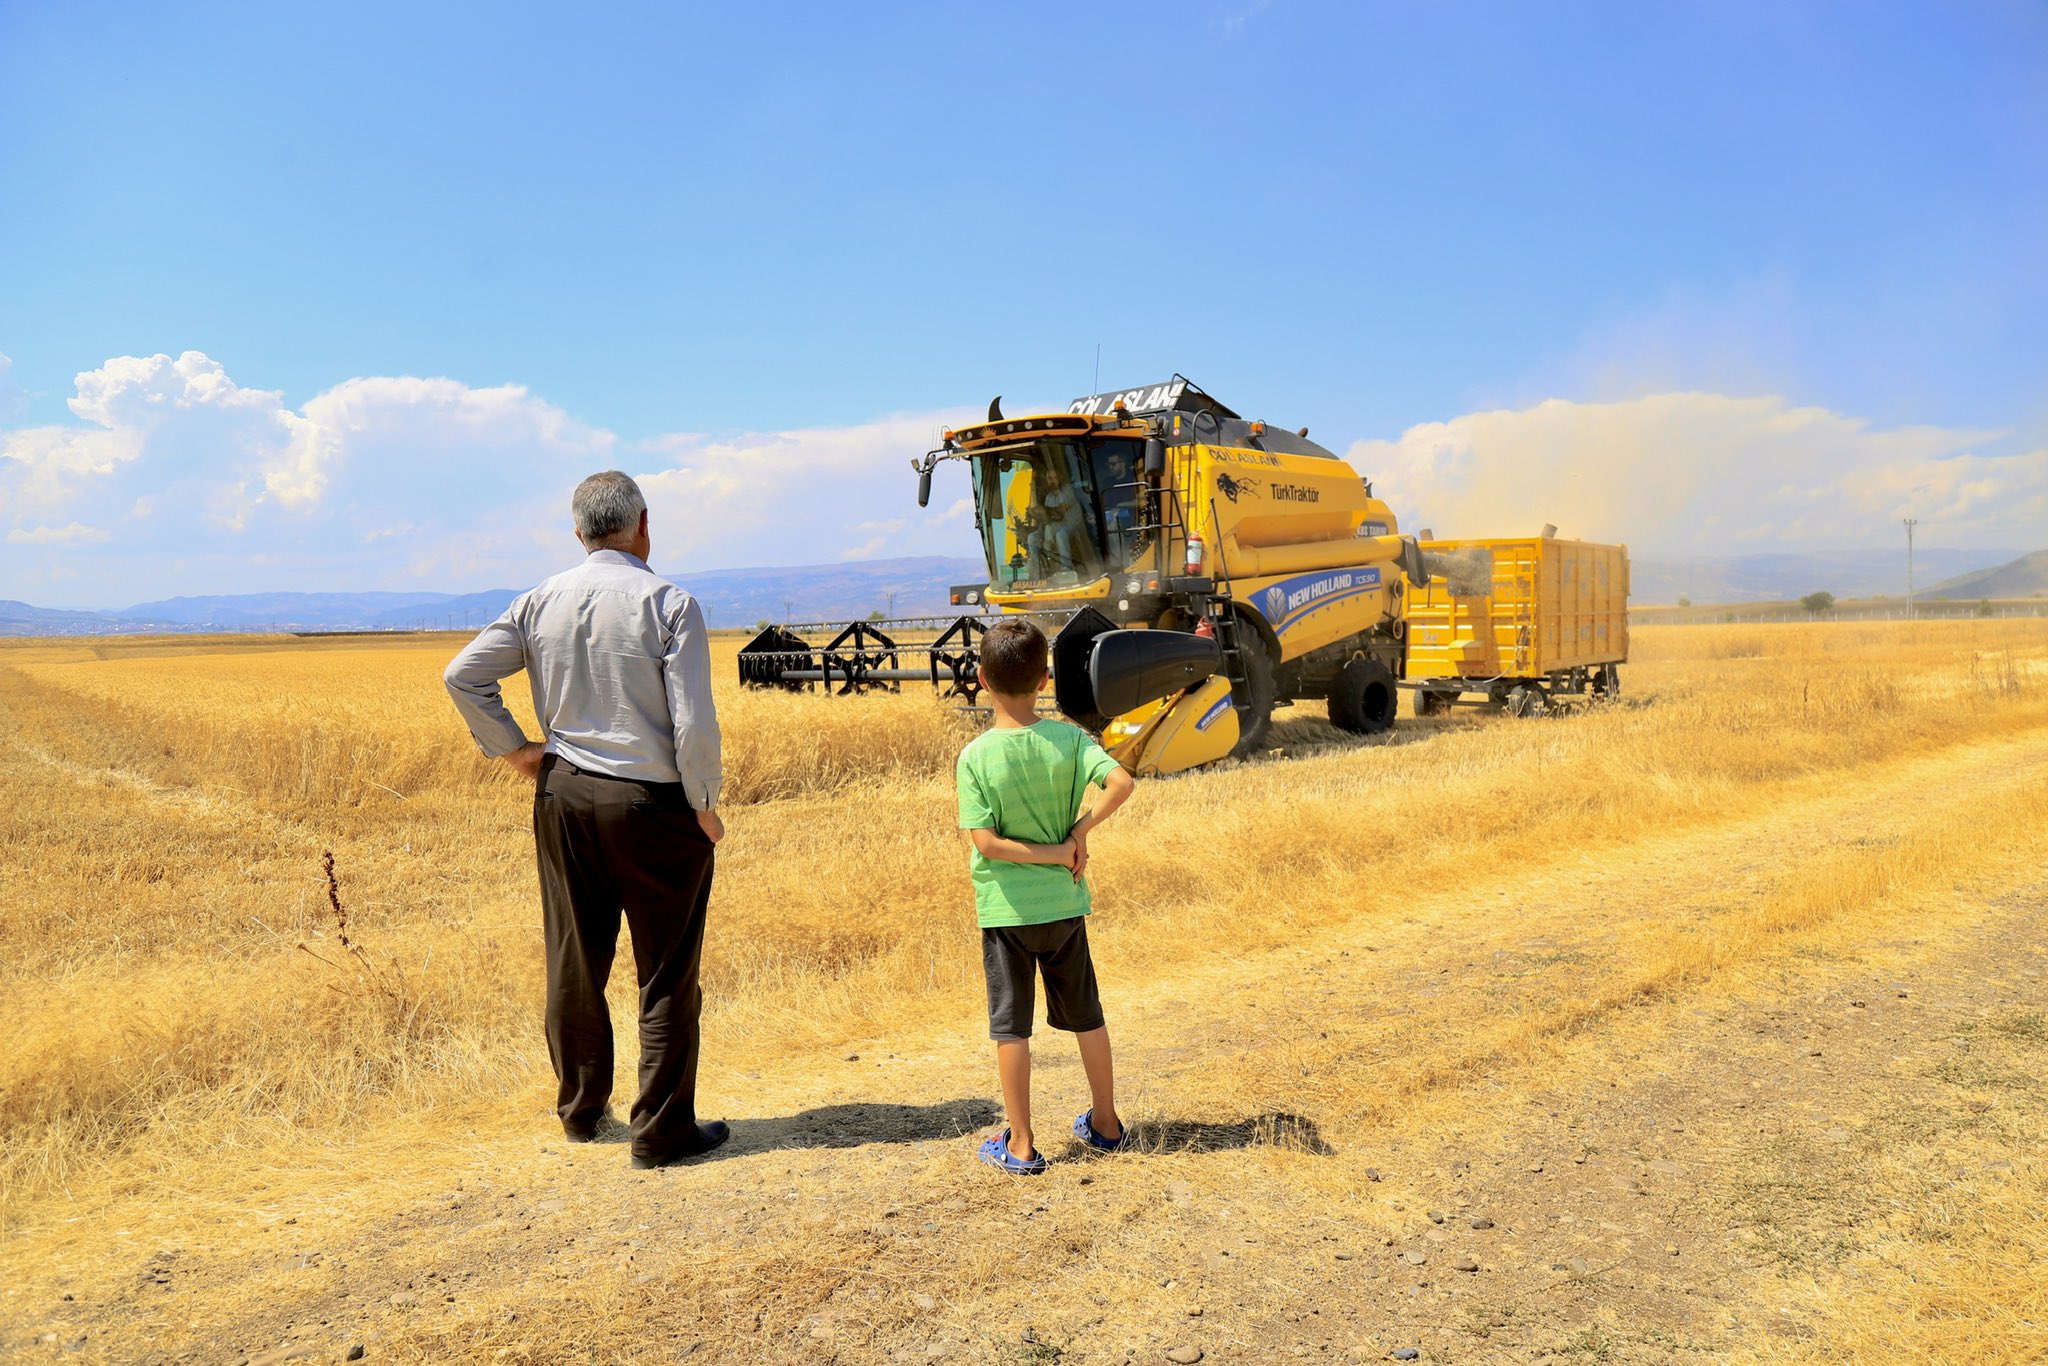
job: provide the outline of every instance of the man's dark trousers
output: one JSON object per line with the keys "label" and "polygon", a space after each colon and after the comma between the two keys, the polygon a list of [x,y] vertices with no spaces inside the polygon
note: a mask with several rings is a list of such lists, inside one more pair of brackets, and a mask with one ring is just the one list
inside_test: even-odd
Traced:
{"label": "man's dark trousers", "polygon": [[631,934],[640,992],[640,1091],[629,1114],[633,1156],[666,1159],[696,1144],[695,1092],[699,1045],[701,949],[715,854],[679,784],[635,782],[588,773],[552,755],[544,759],[536,791],[534,821],[548,955],[546,1033],[559,1086],[557,1109],[567,1131],[592,1133],[609,1099],[614,1074],[612,1029],[604,992],[616,950],[622,911]]}

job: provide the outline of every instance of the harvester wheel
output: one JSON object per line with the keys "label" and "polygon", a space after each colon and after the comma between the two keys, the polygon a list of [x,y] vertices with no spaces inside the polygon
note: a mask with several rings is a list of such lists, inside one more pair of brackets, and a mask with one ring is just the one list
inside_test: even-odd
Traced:
{"label": "harvester wheel", "polygon": [[1240,738],[1230,757],[1246,758],[1263,750],[1270,724],[1276,693],[1272,661],[1261,640],[1250,627],[1241,627],[1241,637],[1246,642],[1242,655],[1246,676],[1242,688],[1233,681],[1232,702],[1238,716]]}
{"label": "harvester wheel", "polygon": [[1426,688],[1416,691],[1414,709],[1418,718],[1443,714],[1449,711],[1459,695],[1456,691],[1445,689]]}
{"label": "harvester wheel", "polygon": [[1398,707],[1398,690],[1392,671],[1380,661],[1362,657],[1353,659],[1343,666],[1329,688],[1329,711],[1332,724],[1343,730],[1358,734],[1372,734],[1387,730],[1394,724]]}

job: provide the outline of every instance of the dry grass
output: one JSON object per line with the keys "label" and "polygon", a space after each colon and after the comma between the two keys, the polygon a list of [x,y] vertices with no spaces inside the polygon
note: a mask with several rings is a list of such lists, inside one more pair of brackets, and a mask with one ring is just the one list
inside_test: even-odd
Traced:
{"label": "dry grass", "polygon": [[[305,1150],[420,1114],[472,1113],[479,1095],[513,1098],[492,1123],[530,1124],[547,1066],[538,1031],[540,972],[525,805],[510,773],[477,757],[438,684],[450,643],[222,641],[0,646],[0,769],[21,799],[0,807],[0,987],[11,1002],[0,1030],[0,1228],[22,1258],[79,1236],[67,1210],[117,1210],[139,1190],[213,1179],[228,1154]],[[1624,859],[1651,837],[1731,821],[1771,794],[1825,789],[1959,746],[2036,739],[2048,725],[2048,626],[2036,621],[1656,628],[1638,633],[1626,704],[1544,722],[1454,716],[1360,743],[1311,716],[1282,712],[1275,757],[1150,784],[1097,841],[1098,953],[1125,989],[1211,970],[1221,944],[1232,961],[1394,928],[1417,899],[1453,897],[1479,870]],[[718,662],[731,805],[707,964],[707,1022],[719,1066],[740,1075],[975,1019],[979,980],[949,780],[964,722],[926,695],[847,700],[739,693],[725,641]],[[1774,855],[1798,865],[1760,904],[1618,918],[1599,964],[1535,978],[1542,987],[1478,1028],[1348,1042],[1377,1051],[1369,1078],[1310,1036],[1219,1062],[1202,1101],[1225,1113],[1308,1112],[1326,1129],[1368,1130],[1394,1110],[1509,1068],[1535,1076],[1588,1024],[1632,1005],[1699,995],[1789,937],[1834,921],[1871,924],[1907,890],[1995,867],[2048,832],[2041,791],[1958,793],[1955,809],[1868,849],[1807,829]],[[1966,1298],[1973,1316],[2038,1321],[2040,1290],[2007,1292],[2041,1249],[2007,1240],[1990,1263],[1959,1257],[1914,1283],[1932,1321]],[[320,860],[330,848],[363,959],[339,953]]]}

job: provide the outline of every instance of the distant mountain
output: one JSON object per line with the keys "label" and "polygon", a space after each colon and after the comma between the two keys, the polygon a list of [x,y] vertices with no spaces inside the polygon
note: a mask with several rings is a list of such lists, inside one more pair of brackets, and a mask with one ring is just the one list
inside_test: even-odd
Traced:
{"label": "distant mountain", "polygon": [[500,615],[522,589],[496,589],[461,595],[436,595],[435,600],[397,605],[376,613],[361,624],[382,630],[480,628]]}
{"label": "distant mountain", "polygon": [[12,600],[0,600],[0,635],[32,635],[101,633],[116,628],[118,619],[106,613],[43,608]]}
{"label": "distant mountain", "polygon": [[[1637,605],[1673,604],[1683,597],[1700,605],[1752,601],[1784,601],[1823,589],[1841,597],[1906,596],[1906,557],[1903,543],[1895,550],[1864,550],[1688,559],[1638,558],[1631,566],[1631,602]],[[2009,560],[2020,552],[2001,548],[1967,549],[1928,548],[1915,550],[1915,578],[1926,582],[1945,576],[1966,576]]]}
{"label": "distant mountain", "polygon": [[1915,594],[1916,599],[1949,598],[1957,600],[2019,598],[2048,595],[2048,550],[2041,550],[1990,568],[1945,580]]}
{"label": "distant mountain", "polygon": [[[0,635],[92,634],[113,632],[476,629],[498,616],[521,590],[508,588],[459,595],[439,592],[263,593],[180,597],[144,603],[116,612],[69,611],[0,600]],[[947,611],[949,588],[955,584],[984,582],[987,573],[980,559],[912,557],[793,567],[759,567],[706,571],[674,576],[678,582],[699,599],[710,627],[750,627],[762,620],[805,622],[848,620],[881,611],[902,617]]]}
{"label": "distant mountain", "polygon": [[181,597],[140,604],[117,613],[121,617],[227,630],[333,629],[365,626],[380,614],[418,610],[421,616],[435,611],[453,595],[444,593],[418,592],[304,593],[271,593]]}
{"label": "distant mountain", "polygon": [[675,580],[698,599],[713,627],[751,626],[760,621],[809,622],[848,620],[878,611],[899,617],[948,611],[948,589],[955,584],[987,582],[987,570],[983,560],[934,556],[855,561],[823,566],[741,568],[674,575]]}
{"label": "distant mountain", "polygon": [[[479,592],[256,593],[169,598],[111,612],[48,609],[0,599],[0,636],[196,631],[477,629],[498,615],[521,590],[506,588]],[[978,558],[910,557],[791,567],[751,567],[693,572],[673,577],[699,600],[713,628],[747,628],[764,621],[804,623],[852,620],[878,611],[898,617],[945,613],[951,585],[984,582],[986,569]],[[1903,596],[1904,552],[1852,551],[1686,559],[1638,558],[1632,568],[1632,602],[1644,606],[1675,603],[1683,596],[1700,605],[1792,599],[1822,589],[1843,597]],[[2048,550],[2028,555],[2005,549],[1959,550],[1932,548],[1915,553],[1916,576],[1933,582],[1919,598],[2023,597],[2048,592]]]}
{"label": "distant mountain", "polygon": [[[696,598],[712,628],[748,628],[761,621],[800,622],[850,620],[878,610],[898,617],[944,612],[952,584],[986,581],[986,570],[981,560],[943,557],[914,557],[795,567],[749,567],[678,574],[669,576]],[[504,611],[519,590],[503,589],[397,607],[371,618],[368,625],[388,629],[446,625],[480,627]]]}

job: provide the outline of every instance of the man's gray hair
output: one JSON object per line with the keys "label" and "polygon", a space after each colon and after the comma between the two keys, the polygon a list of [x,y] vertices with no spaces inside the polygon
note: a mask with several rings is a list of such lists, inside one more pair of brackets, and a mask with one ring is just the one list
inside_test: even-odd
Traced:
{"label": "man's gray hair", "polygon": [[586,546],[593,549],[608,547],[612,541],[627,541],[637,531],[640,515],[648,506],[635,480],[623,472],[614,470],[590,475],[577,486],[572,499],[572,508],[577,534]]}

